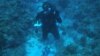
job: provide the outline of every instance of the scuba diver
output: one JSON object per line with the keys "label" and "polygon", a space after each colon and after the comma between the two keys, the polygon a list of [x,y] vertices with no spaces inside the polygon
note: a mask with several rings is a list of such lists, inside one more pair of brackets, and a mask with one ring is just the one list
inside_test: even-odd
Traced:
{"label": "scuba diver", "polygon": [[54,36],[54,37],[56,40],[60,39],[60,35],[58,29],[58,27],[56,23],[61,23],[62,21],[58,11],[56,9],[52,4],[48,2],[44,2],[42,6],[42,10],[43,9],[41,12],[37,13],[35,20],[36,21],[40,21],[42,24],[41,29],[42,27],[42,41],[43,41],[47,40],[49,32],[50,33]]}

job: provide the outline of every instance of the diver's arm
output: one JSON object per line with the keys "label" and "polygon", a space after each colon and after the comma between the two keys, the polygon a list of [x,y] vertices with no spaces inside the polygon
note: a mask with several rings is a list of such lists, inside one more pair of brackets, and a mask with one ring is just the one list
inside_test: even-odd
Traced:
{"label": "diver's arm", "polygon": [[60,16],[58,11],[56,11],[56,19],[58,23],[62,23],[62,20]]}
{"label": "diver's arm", "polygon": [[41,24],[42,12],[39,12],[36,16],[34,20],[34,27],[39,27],[43,24]]}
{"label": "diver's arm", "polygon": [[37,23],[40,19],[40,14],[39,12],[33,20],[33,24]]}
{"label": "diver's arm", "polygon": [[62,23],[62,20],[60,16],[57,18],[57,22],[59,23]]}
{"label": "diver's arm", "polygon": [[38,22],[40,19],[40,15],[39,12],[33,20],[33,26],[35,33],[38,33],[39,27],[41,26]]}

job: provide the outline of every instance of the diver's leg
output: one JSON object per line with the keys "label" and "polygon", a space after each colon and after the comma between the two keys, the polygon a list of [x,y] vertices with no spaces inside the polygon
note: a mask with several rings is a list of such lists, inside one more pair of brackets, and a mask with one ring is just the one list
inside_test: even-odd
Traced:
{"label": "diver's leg", "polygon": [[48,36],[47,38],[48,35],[48,32],[44,31],[43,31],[42,35],[42,39],[47,40]]}
{"label": "diver's leg", "polygon": [[58,29],[54,28],[56,29],[52,30],[52,33],[55,39],[58,40],[60,39],[60,35]]}
{"label": "diver's leg", "polygon": [[42,40],[41,38],[42,42],[45,42],[48,38],[48,31],[46,29],[42,29]]}
{"label": "diver's leg", "polygon": [[63,46],[63,40],[60,36],[58,29],[54,28],[56,29],[52,31],[52,33],[55,39],[55,42],[54,42],[57,49],[61,49]]}

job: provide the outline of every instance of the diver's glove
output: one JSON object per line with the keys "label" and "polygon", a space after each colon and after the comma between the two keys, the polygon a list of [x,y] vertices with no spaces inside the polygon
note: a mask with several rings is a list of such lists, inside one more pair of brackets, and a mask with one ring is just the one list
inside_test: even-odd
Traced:
{"label": "diver's glove", "polygon": [[33,26],[34,26],[35,32],[35,33],[39,33],[38,32],[42,24],[40,22],[36,22]]}

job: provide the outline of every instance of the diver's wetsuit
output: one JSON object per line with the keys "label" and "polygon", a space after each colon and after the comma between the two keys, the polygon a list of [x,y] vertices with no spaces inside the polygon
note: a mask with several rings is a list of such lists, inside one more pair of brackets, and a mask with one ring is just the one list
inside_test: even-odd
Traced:
{"label": "diver's wetsuit", "polygon": [[42,29],[43,35],[42,33],[43,40],[46,40],[48,35],[48,33],[52,33],[55,38],[57,39],[61,38],[60,37],[56,23],[58,22],[59,23],[63,22],[62,21],[59,15],[58,11],[54,10],[52,10],[48,12],[44,11],[38,13],[36,17],[36,20],[40,20],[42,24]]}

